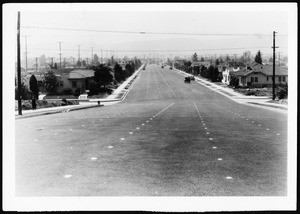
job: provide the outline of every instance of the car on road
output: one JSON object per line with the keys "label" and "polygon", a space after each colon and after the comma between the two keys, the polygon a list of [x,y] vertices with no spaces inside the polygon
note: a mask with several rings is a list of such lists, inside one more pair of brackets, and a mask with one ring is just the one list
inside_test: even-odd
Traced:
{"label": "car on road", "polygon": [[127,84],[125,87],[125,89],[128,89],[130,86],[130,84]]}
{"label": "car on road", "polygon": [[169,69],[172,70],[173,68],[171,65]]}
{"label": "car on road", "polygon": [[144,71],[146,67],[144,65],[143,69]]}
{"label": "car on road", "polygon": [[161,68],[164,68],[164,65],[162,65]]}
{"label": "car on road", "polygon": [[190,83],[190,77],[185,77],[184,83],[185,82],[186,83]]}
{"label": "car on road", "polygon": [[195,77],[193,76],[188,77],[191,79],[189,80],[195,80]]}

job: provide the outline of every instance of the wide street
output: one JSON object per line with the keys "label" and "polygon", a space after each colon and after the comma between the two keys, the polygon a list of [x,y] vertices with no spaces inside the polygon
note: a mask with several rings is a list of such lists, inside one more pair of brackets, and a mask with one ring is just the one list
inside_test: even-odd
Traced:
{"label": "wide street", "polygon": [[114,105],[16,120],[15,140],[16,174],[16,196],[23,196],[287,196],[287,114],[240,104],[194,81],[184,84],[184,77],[167,66],[162,69],[158,64],[149,64],[139,75],[130,91],[124,100]]}

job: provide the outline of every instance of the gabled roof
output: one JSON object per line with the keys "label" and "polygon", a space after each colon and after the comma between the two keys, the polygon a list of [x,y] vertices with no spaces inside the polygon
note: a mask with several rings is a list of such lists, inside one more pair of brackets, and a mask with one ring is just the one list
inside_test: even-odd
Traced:
{"label": "gabled roof", "polygon": [[80,69],[76,69],[78,70],[74,70],[69,73],[69,77],[67,78],[72,79],[81,79],[86,78],[93,77],[95,72],[93,71],[95,70],[85,69],[87,70]]}
{"label": "gabled roof", "polygon": [[[240,70],[235,73],[238,76],[245,76],[253,72],[259,72],[265,75],[269,76],[273,75],[273,65],[265,65],[257,64],[252,67],[251,66],[251,70],[245,68]],[[288,71],[287,67],[285,67],[275,66],[275,76],[279,75],[286,76],[288,75]]]}

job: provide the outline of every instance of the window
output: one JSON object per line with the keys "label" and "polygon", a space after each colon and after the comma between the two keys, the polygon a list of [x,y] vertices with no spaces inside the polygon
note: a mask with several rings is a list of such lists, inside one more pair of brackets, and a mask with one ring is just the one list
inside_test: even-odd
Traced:
{"label": "window", "polygon": [[258,82],[258,77],[255,77],[255,82]]}
{"label": "window", "polygon": [[77,87],[77,81],[72,81],[72,87],[75,88]]}
{"label": "window", "polygon": [[64,86],[63,81],[60,81],[59,84],[60,87],[63,87]]}
{"label": "window", "polygon": [[254,77],[251,77],[251,82],[254,82]]}
{"label": "window", "polygon": [[267,75],[267,81],[269,81],[269,77]]}
{"label": "window", "polygon": [[284,83],[286,80],[284,76],[283,79]]}
{"label": "window", "polygon": [[278,80],[280,83],[281,81],[281,77],[279,75]]}

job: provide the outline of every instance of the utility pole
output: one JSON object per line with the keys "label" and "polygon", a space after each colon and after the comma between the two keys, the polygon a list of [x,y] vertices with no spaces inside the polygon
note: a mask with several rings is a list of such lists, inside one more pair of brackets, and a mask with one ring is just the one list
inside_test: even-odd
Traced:
{"label": "utility pole", "polygon": [[54,65],[53,62],[53,57],[51,57],[51,65],[52,69]]}
{"label": "utility pole", "polygon": [[101,48],[101,65],[103,62],[103,50]]}
{"label": "utility pole", "polygon": [[60,62],[60,70],[62,68],[61,63],[61,54],[62,56],[61,49],[61,42],[59,42],[59,48]]}
{"label": "utility pole", "polygon": [[278,32],[273,31],[273,47],[271,47],[273,50],[273,78],[272,76],[273,84],[273,100],[275,100],[275,49],[280,47],[276,47],[275,44],[275,34]]}
{"label": "utility pole", "polygon": [[86,66],[88,66],[88,58],[86,58]]}
{"label": "utility pole", "polygon": [[20,52],[20,11],[18,11],[18,15],[17,28],[17,64],[18,88],[18,114],[21,115],[22,115],[22,111],[21,96],[21,69]]}
{"label": "utility pole", "polygon": [[78,62],[80,62],[80,45],[78,45]]}
{"label": "utility pole", "polygon": [[91,49],[92,54],[91,61],[91,65],[93,65],[93,46]]}

